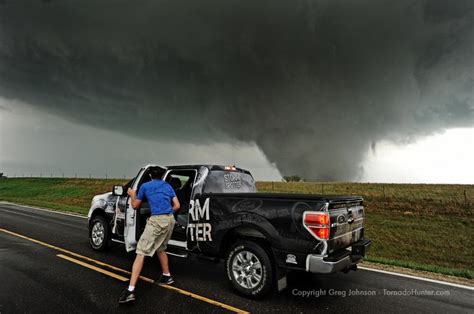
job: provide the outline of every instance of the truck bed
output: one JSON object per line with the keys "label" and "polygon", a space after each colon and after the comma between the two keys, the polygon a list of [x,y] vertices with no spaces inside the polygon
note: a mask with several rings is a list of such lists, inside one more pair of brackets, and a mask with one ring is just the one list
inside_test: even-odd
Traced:
{"label": "truck bed", "polygon": [[285,193],[267,193],[269,192],[262,193],[259,192],[255,193],[209,193],[205,195],[220,197],[250,198],[268,199],[272,199],[276,198],[278,199],[293,200],[299,200],[303,199],[308,200],[322,202],[335,203],[348,202],[363,201],[363,198],[359,196],[341,195],[323,195],[307,194]]}

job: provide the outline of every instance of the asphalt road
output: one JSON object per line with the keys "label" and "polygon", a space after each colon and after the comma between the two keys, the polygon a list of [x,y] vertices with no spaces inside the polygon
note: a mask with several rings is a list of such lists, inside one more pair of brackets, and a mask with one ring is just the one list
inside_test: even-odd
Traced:
{"label": "asphalt road", "polygon": [[[139,282],[137,300],[133,306],[119,306],[117,302],[121,291],[128,285],[125,279],[128,275],[117,269],[130,270],[135,255],[126,252],[119,243],[105,253],[94,252],[89,246],[87,235],[87,219],[8,204],[0,203],[0,314],[9,313],[67,312],[71,313],[96,312],[231,312],[231,307],[241,311],[294,313],[309,312],[371,312],[398,313],[402,312],[433,313],[474,313],[474,291],[457,287],[364,270],[347,274],[313,275],[302,273],[291,273],[288,279],[289,287],[281,293],[274,292],[262,300],[251,300],[235,295],[227,283],[222,265],[194,257],[185,259],[170,257],[171,270],[176,281],[174,291],[145,281]],[[142,276],[153,279],[159,278],[160,270],[157,259],[147,259]],[[110,274],[103,274],[100,270],[108,270]],[[107,264],[99,266],[94,260]],[[91,265],[97,269],[91,269],[86,265]],[[112,270],[108,264],[117,268]]]}

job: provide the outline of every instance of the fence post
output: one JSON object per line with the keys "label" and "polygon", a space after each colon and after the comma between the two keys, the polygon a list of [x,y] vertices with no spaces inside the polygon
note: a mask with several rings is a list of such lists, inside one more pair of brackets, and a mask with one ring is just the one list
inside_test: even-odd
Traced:
{"label": "fence post", "polygon": [[274,181],[272,181],[272,191],[274,191]]}
{"label": "fence post", "polygon": [[382,189],[383,187],[383,191],[384,201],[386,198],[385,187],[383,184]]}
{"label": "fence post", "polygon": [[468,204],[467,195],[467,193],[465,189],[464,192],[464,199],[466,206]]}
{"label": "fence post", "polygon": [[324,194],[324,185],[322,182],[321,187],[321,193]]}

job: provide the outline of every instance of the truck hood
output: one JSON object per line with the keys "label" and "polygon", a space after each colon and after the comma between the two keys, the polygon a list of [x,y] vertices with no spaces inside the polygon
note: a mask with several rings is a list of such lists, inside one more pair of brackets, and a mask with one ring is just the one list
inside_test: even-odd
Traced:
{"label": "truck hood", "polygon": [[112,194],[112,192],[108,192],[106,193],[98,195],[95,195],[92,200],[92,203],[94,203],[98,201],[102,200],[106,201]]}

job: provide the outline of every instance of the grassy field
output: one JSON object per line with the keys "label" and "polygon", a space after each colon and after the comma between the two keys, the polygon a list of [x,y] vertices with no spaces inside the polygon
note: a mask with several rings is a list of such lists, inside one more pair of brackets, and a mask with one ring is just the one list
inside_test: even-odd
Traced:
{"label": "grassy field", "polygon": [[3,200],[17,203],[42,207],[63,211],[73,212],[86,215],[91,204],[91,200],[94,195],[112,191],[113,185],[125,184],[128,180],[112,179],[75,179],[53,178],[15,178],[13,179],[6,179],[0,180],[0,200]]}
{"label": "grassy field", "polygon": [[[474,185],[374,184],[352,183],[310,183],[258,182],[258,191],[296,193],[362,195],[365,199],[366,217],[366,236],[374,241],[366,259],[375,262],[436,272],[474,279]],[[93,195],[111,191],[113,184],[123,184],[126,180],[84,179],[47,179],[33,178],[29,179],[10,179],[0,180],[0,200],[15,202],[83,214],[87,213]]]}

